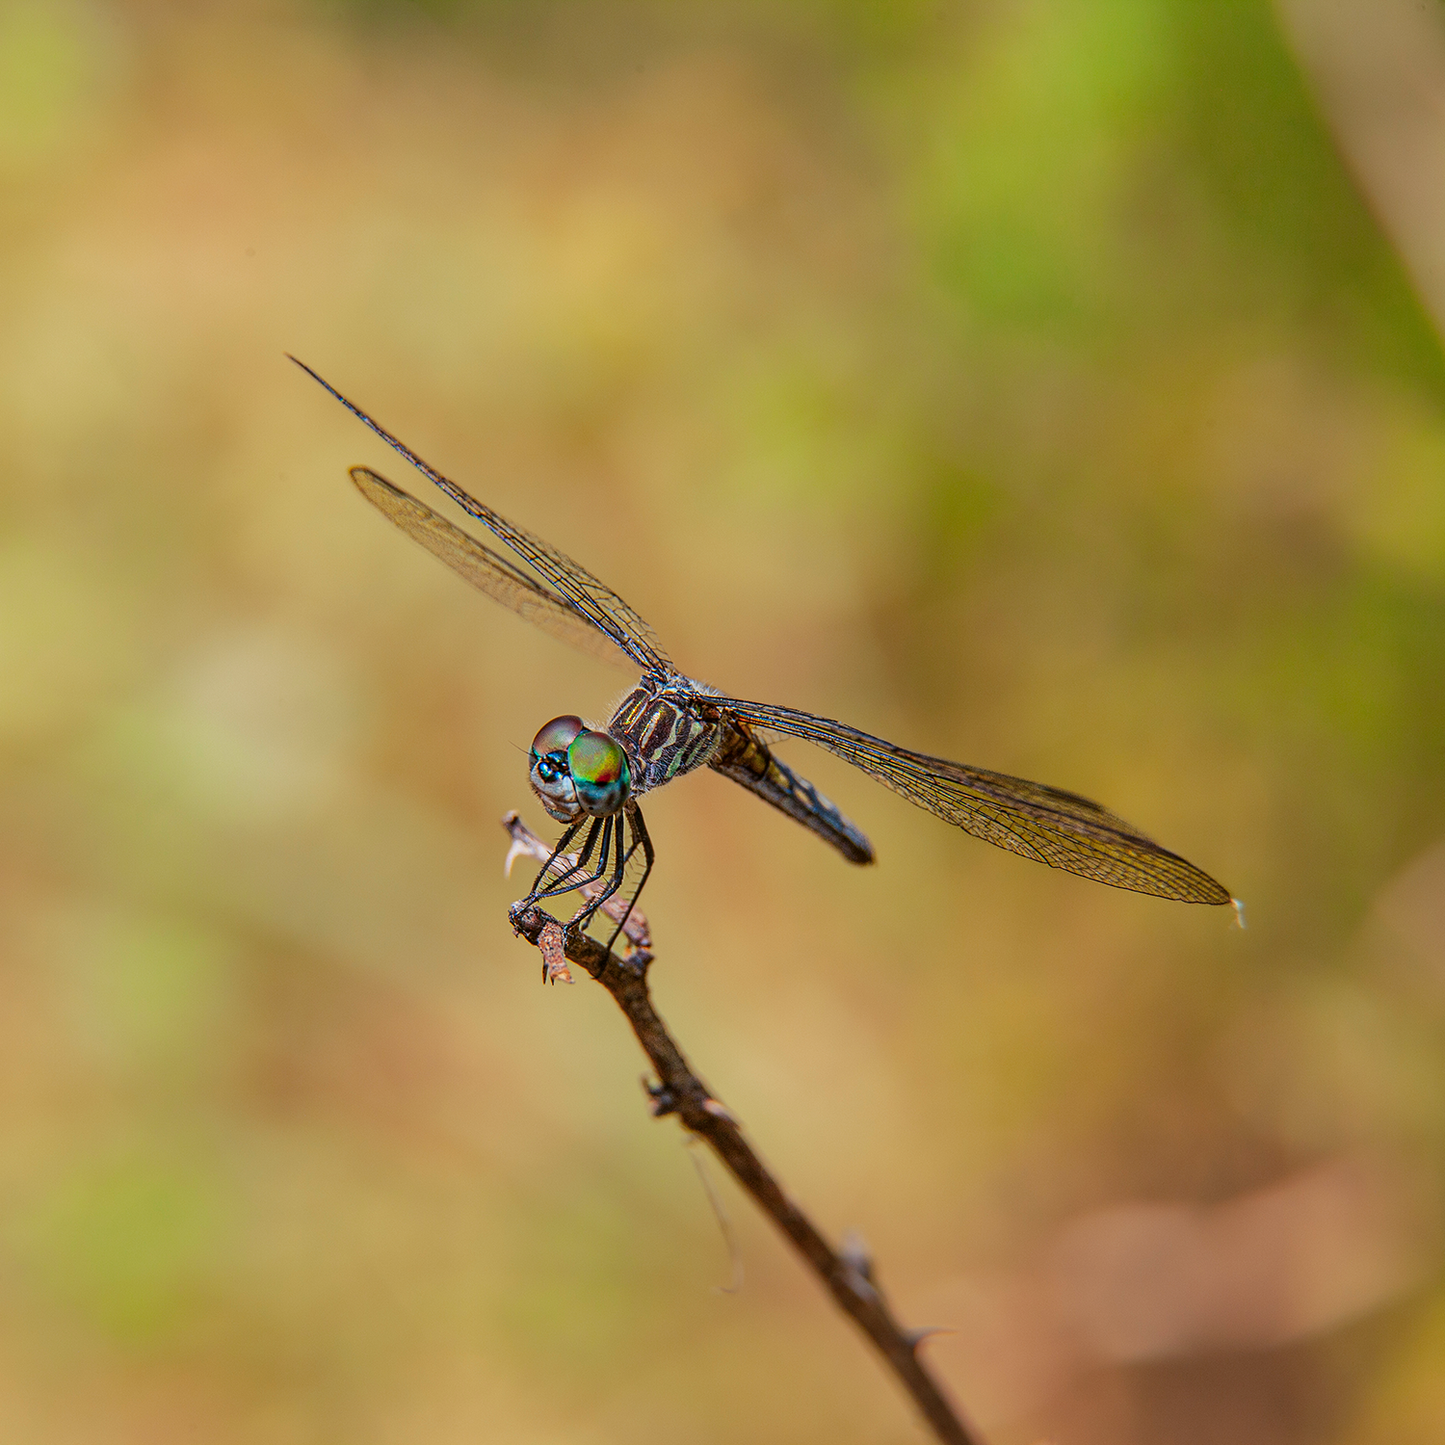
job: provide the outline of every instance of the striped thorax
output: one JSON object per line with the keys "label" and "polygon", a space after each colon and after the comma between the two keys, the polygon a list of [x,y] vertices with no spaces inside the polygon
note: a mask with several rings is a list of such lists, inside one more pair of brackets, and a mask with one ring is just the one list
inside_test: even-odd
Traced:
{"label": "striped thorax", "polygon": [[636,688],[623,699],[609,723],[606,731],[625,748],[633,765],[632,790],[636,796],[708,763],[719,747],[723,731],[720,721],[709,721],[698,715],[698,700],[706,697],[706,689],[685,679],[664,681],[645,676]]}

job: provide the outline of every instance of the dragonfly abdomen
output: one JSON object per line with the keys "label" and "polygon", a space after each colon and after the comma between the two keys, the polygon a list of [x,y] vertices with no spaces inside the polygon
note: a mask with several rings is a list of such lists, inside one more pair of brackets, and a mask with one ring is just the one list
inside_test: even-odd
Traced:
{"label": "dragonfly abdomen", "polygon": [[768,748],[741,720],[730,720],[709,763],[711,767],[745,787],[808,828],[837,849],[850,862],[865,864],[875,860],[870,841],[817,789],[774,756]]}

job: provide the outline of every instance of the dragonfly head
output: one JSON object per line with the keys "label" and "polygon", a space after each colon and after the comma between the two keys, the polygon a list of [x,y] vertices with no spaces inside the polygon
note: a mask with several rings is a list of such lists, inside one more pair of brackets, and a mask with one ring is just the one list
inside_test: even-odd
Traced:
{"label": "dragonfly head", "polygon": [[530,751],[530,783],[549,815],[560,822],[575,823],[585,816],[606,817],[619,812],[631,794],[630,767],[624,750],[608,733],[587,729],[579,717],[567,715],[550,720],[537,734]]}

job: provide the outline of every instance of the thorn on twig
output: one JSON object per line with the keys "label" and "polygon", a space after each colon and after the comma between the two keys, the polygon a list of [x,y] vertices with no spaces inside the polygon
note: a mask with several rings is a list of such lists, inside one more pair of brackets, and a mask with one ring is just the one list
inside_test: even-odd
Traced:
{"label": "thorn on twig", "polygon": [[954,1327],[942,1326],[928,1326],[905,1331],[905,1337],[911,1348],[916,1352],[919,1346],[926,1340],[934,1335],[952,1334],[957,1332]]}
{"label": "thorn on twig", "polygon": [[654,1084],[644,1076],[642,1080],[643,1086],[650,1099],[650,1112],[654,1118],[660,1118],[676,1111],[677,1101],[669,1089],[661,1083]]}
{"label": "thorn on twig", "polygon": [[839,1246],[839,1256],[864,1279],[871,1284],[876,1284],[873,1272],[874,1260],[866,1241],[860,1231],[850,1228],[844,1235]]}
{"label": "thorn on twig", "polygon": [[837,1256],[844,1269],[840,1273],[840,1281],[860,1300],[882,1301],[882,1294],[874,1275],[874,1264],[871,1252],[860,1231],[856,1229],[848,1229],[838,1247]]}
{"label": "thorn on twig", "polygon": [[735,1116],[719,1101],[710,1097],[704,1101],[702,1106],[705,1112],[717,1118],[736,1125],[738,1122]]}

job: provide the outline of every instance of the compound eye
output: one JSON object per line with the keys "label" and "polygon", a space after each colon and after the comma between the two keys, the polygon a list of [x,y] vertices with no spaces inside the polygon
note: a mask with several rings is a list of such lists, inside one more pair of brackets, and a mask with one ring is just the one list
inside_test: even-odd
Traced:
{"label": "compound eye", "polygon": [[584,729],[578,733],[567,749],[568,766],[576,789],[578,801],[587,813],[597,817],[610,816],[621,808],[630,794],[630,771],[626,755],[621,746],[606,733]]}
{"label": "compound eye", "polygon": [[571,744],[585,729],[581,719],[573,715],[564,715],[551,720],[540,729],[532,743],[531,756],[534,763],[541,758],[545,758],[553,753],[565,753]]}

